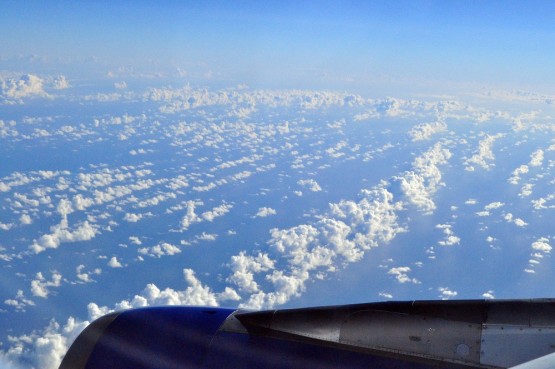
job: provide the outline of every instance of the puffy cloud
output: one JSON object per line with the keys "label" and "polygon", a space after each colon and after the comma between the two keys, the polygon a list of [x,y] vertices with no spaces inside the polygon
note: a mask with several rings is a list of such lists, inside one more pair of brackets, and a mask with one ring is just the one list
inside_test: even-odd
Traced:
{"label": "puffy cloud", "polygon": [[93,320],[113,311],[134,308],[150,306],[181,305],[210,306],[219,306],[219,301],[236,300],[240,296],[230,287],[225,288],[223,292],[219,293],[214,292],[197,278],[194,271],[190,269],[183,269],[183,277],[189,287],[181,291],[168,288],[162,290],[152,283],[147,285],[140,294],[136,295],[131,300],[123,300],[117,303],[111,308],[104,306],[99,306],[95,303],[88,304],[89,319]]}
{"label": "puffy cloud", "polygon": [[489,290],[488,291],[482,294],[482,297],[486,299],[495,299],[494,292],[495,291]]}
{"label": "puffy cloud", "polygon": [[81,264],[76,269],[76,275],[79,281],[83,283],[85,283],[96,282],[91,278],[91,274],[100,275],[101,273],[101,269],[96,269],[91,272],[86,272],[84,271],[85,267],[85,265]]}
{"label": "puffy cloud", "polygon": [[107,265],[112,268],[120,268],[124,267],[122,265],[114,255],[113,258],[112,256],[107,264]]}
{"label": "puffy cloud", "polygon": [[380,291],[379,296],[384,298],[387,299],[392,299],[393,297],[393,295],[389,293],[385,292],[381,292]]}
{"label": "puffy cloud", "polygon": [[239,254],[231,257],[230,267],[233,273],[227,279],[227,281],[239,287],[240,290],[250,293],[259,292],[259,287],[254,278],[254,273],[264,272],[274,268],[274,260],[270,259],[268,255],[260,253],[256,256],[250,256],[246,255],[245,251],[241,251]]}
{"label": "puffy cloud", "polygon": [[543,237],[532,243],[532,249],[547,254],[551,252],[552,248],[548,242],[550,241],[546,238]]}
{"label": "puffy cloud", "polygon": [[299,180],[297,183],[307,189],[313,192],[318,192],[322,190],[322,189],[318,183],[313,179],[308,179],[304,180]]}
{"label": "puffy cloud", "polygon": [[534,186],[534,184],[528,183],[523,185],[518,195],[520,197],[527,197],[531,195],[532,194],[532,190]]}
{"label": "puffy cloud", "polygon": [[44,91],[43,86],[44,80],[39,77],[35,75],[30,74],[26,74],[17,79],[10,79],[2,81],[1,86],[3,95],[8,98],[11,99],[19,100],[23,98],[35,96],[40,96],[45,97],[49,95]]}
{"label": "puffy cloud", "polygon": [[534,167],[541,166],[543,162],[544,158],[544,151],[540,149],[538,149],[538,150],[531,154],[531,158],[529,164],[530,166]]}
{"label": "puffy cloud", "polygon": [[141,245],[142,243],[142,241],[136,236],[130,236],[129,239],[131,242],[132,243],[136,245]]}
{"label": "puffy cloud", "polygon": [[63,357],[77,336],[90,323],[87,321],[79,321],[71,316],[63,326],[52,320],[48,326],[41,331],[35,331],[30,334],[10,338],[11,347],[3,353],[5,359],[17,365],[21,363],[28,367],[47,369],[57,369],[60,364]]}
{"label": "puffy cloud", "polygon": [[457,296],[458,294],[457,292],[449,289],[450,288],[445,287],[441,287],[437,289],[440,293],[439,297],[443,300],[448,300]]}
{"label": "puffy cloud", "polygon": [[217,234],[209,234],[205,232],[201,232],[203,233],[195,237],[199,240],[208,241],[215,241],[217,238]]}
{"label": "puffy cloud", "polygon": [[525,174],[529,172],[529,167],[526,165],[521,165],[513,171],[512,176],[508,179],[509,183],[514,184],[518,184],[518,183],[520,180],[520,175]]}
{"label": "puffy cloud", "polygon": [[408,132],[413,141],[418,141],[427,140],[431,138],[435,134],[447,131],[447,126],[444,122],[438,121],[440,122],[427,123],[421,124],[414,127]]}
{"label": "puffy cloud", "polygon": [[[0,119],[0,138],[15,137],[19,135],[19,133],[16,127],[16,122],[12,120],[13,121],[4,121]],[[0,183],[0,192],[5,192],[9,191],[10,188],[5,184],[1,182]]]}
{"label": "puffy cloud", "polygon": [[19,219],[21,224],[26,225],[31,224],[32,222],[32,218],[27,214],[22,214]]}
{"label": "puffy cloud", "polygon": [[268,207],[262,207],[260,208],[259,208],[257,213],[256,216],[257,217],[265,217],[277,214],[276,210]]}
{"label": "puffy cloud", "polygon": [[505,204],[497,201],[498,202],[493,202],[486,205],[482,211],[478,212],[475,214],[481,217],[485,217],[490,216],[491,212],[489,211],[498,209],[504,206],[505,206]]}
{"label": "puffy cloud", "polygon": [[451,228],[452,226],[449,224],[439,224],[435,227],[441,230],[442,228],[445,238],[437,243],[442,246],[449,246],[458,245],[460,242],[460,238],[455,235],[454,234]]}
{"label": "puffy cloud", "polygon": [[478,165],[484,169],[489,170],[494,164],[495,157],[492,150],[493,145],[496,140],[505,136],[505,135],[500,133],[495,135],[486,135],[486,138],[479,142],[478,152],[471,157],[472,158],[467,159],[465,163],[467,171],[474,171],[474,165]]}
{"label": "puffy cloud", "polygon": [[524,268],[524,272],[531,274],[536,273],[534,269],[540,262],[546,254],[550,254],[552,250],[552,246],[549,243],[549,239],[544,237],[539,238],[539,239],[532,243],[531,247],[532,249],[531,258],[528,262],[528,268]]}
{"label": "puffy cloud", "polygon": [[53,82],[53,88],[59,90],[61,90],[66,89],[70,87],[70,85],[66,78],[62,75],[60,75],[56,77]]}
{"label": "puffy cloud", "polygon": [[31,293],[35,296],[43,298],[47,298],[50,292],[49,288],[54,287],[58,287],[61,285],[62,275],[57,272],[52,273],[52,277],[50,281],[47,281],[44,277],[40,271],[36,275],[36,279],[31,282]]}
{"label": "puffy cloud", "polygon": [[188,229],[192,224],[199,223],[206,221],[212,222],[215,218],[221,217],[228,213],[233,207],[233,204],[224,203],[216,207],[209,211],[203,212],[200,216],[196,214],[195,210],[198,205],[203,205],[203,203],[199,201],[194,201],[190,200],[185,203],[186,213],[181,220],[181,226],[180,231],[184,231]]}
{"label": "puffy cloud", "polygon": [[61,199],[57,207],[57,210],[61,217],[67,221],[67,215],[72,213],[73,209],[69,200],[65,199]]}
{"label": "puffy cloud", "polygon": [[442,174],[438,166],[447,163],[451,156],[450,151],[444,148],[438,143],[429,150],[414,160],[413,165],[413,170],[404,174],[402,177],[396,177],[400,184],[401,189],[410,202],[418,207],[417,208],[426,214],[431,214],[436,207],[432,197],[441,185]]}
{"label": "puffy cloud", "polygon": [[501,202],[494,202],[487,204],[484,208],[484,210],[489,211],[489,210],[498,209],[504,206],[505,204]]}
{"label": "puffy cloud", "polygon": [[0,222],[0,230],[2,230],[7,231],[11,229],[14,225],[13,223],[6,223],[8,224]]}
{"label": "puffy cloud", "polygon": [[514,218],[513,214],[512,213],[508,213],[504,215],[504,218],[507,222],[512,223],[519,227],[524,227],[528,225],[525,221],[519,218]]}
{"label": "puffy cloud", "polygon": [[201,221],[201,218],[197,216],[195,212],[195,208],[197,204],[195,201],[187,201],[186,206],[187,204],[187,210],[185,216],[182,218],[181,223],[181,230],[187,230],[192,224],[197,223]]}
{"label": "puffy cloud", "polygon": [[163,242],[159,244],[151,247],[146,247],[138,249],[138,253],[143,255],[147,255],[151,257],[159,258],[163,256],[169,256],[177,254],[181,252],[180,248],[171,244]]}
{"label": "puffy cloud", "polygon": [[15,297],[12,299],[6,299],[4,302],[6,305],[11,306],[17,310],[15,311],[19,311],[24,312],[26,306],[34,306],[35,304],[33,301],[26,298],[23,291],[22,290],[18,290]]}
{"label": "puffy cloud", "polygon": [[143,218],[142,214],[128,213],[126,213],[123,219],[128,222],[137,222]]}
{"label": "puffy cloud", "polygon": [[91,206],[95,203],[93,199],[84,197],[80,194],[73,196],[73,206],[78,210],[82,211]]}
{"label": "puffy cloud", "polygon": [[58,225],[51,227],[51,232],[53,233],[43,235],[39,239],[34,241],[30,248],[37,254],[42,252],[49,248],[58,248],[60,244],[72,242],[87,241],[95,237],[98,233],[97,229],[87,221],[80,224],[73,230],[68,229],[67,225],[64,220]]}
{"label": "puffy cloud", "polygon": [[336,204],[330,204],[330,214],[323,216],[314,224],[303,224],[287,229],[272,229],[269,244],[288,265],[283,269],[271,269],[265,276],[265,280],[271,283],[275,290],[269,292],[258,290],[258,284],[252,279],[253,273],[249,274],[244,284],[254,286],[248,300],[242,306],[253,308],[269,307],[287,302],[291,298],[299,295],[304,291],[306,283],[311,277],[323,278],[326,273],[335,271],[340,267],[361,260],[365,251],[390,241],[400,232],[405,230],[397,224],[396,211],[402,209],[402,204],[393,202],[393,196],[382,184],[372,189],[361,191],[361,200],[357,202],[351,201],[342,201]]}
{"label": "puffy cloud", "polygon": [[421,282],[414,278],[410,278],[407,274],[411,272],[411,267],[396,267],[390,269],[387,274],[395,276],[396,280],[400,283],[408,283],[421,284],[419,283]]}
{"label": "puffy cloud", "polygon": [[215,218],[223,216],[229,212],[233,207],[233,205],[224,203],[224,204],[214,208],[210,211],[204,212],[201,216],[204,220],[212,222]]}

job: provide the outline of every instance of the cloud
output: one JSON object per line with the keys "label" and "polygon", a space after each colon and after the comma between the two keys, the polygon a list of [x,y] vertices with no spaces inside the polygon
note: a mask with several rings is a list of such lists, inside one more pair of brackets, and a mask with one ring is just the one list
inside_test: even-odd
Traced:
{"label": "cloud", "polygon": [[532,195],[532,190],[535,185],[530,183],[528,183],[523,185],[518,195],[520,197],[527,197],[531,195]]}
{"label": "cloud", "polygon": [[420,284],[421,282],[414,278],[410,278],[407,273],[411,272],[411,267],[396,267],[390,269],[387,274],[395,276],[396,280],[400,283],[409,283]]}
{"label": "cloud", "polygon": [[531,244],[531,249],[532,247],[531,257],[528,263],[528,267],[524,269],[524,272],[531,274],[536,274],[535,267],[540,263],[544,256],[550,254],[552,250],[552,246],[549,243],[549,239],[545,237],[541,237]]}
{"label": "cloud", "polygon": [[209,211],[202,213],[201,217],[205,220],[211,222],[215,219],[215,218],[223,216],[229,212],[233,207],[233,205],[224,203],[224,204],[214,208],[210,211]]}
{"label": "cloud", "polygon": [[519,227],[524,227],[528,225],[525,221],[519,218],[514,218],[512,213],[508,213],[504,215],[504,218],[507,222],[512,223]]}
{"label": "cloud", "polygon": [[254,216],[259,217],[266,217],[277,214],[276,210],[268,207],[261,207],[260,209],[259,207],[257,214]]}
{"label": "cloud", "polygon": [[393,196],[385,187],[385,183],[368,190],[361,190],[361,200],[357,202],[344,200],[335,204],[330,204],[330,212],[313,224],[303,224],[287,229],[271,229],[269,245],[286,264],[286,268],[269,270],[264,275],[264,279],[274,287],[269,293],[258,288],[259,284],[253,279],[254,273],[247,274],[245,284],[252,287],[250,297],[241,306],[252,308],[262,308],[282,304],[299,295],[305,290],[306,283],[311,277],[324,278],[327,273],[335,272],[340,267],[345,267],[347,264],[361,260],[366,250],[391,241],[397,234],[406,230],[397,224],[396,211],[402,209],[402,204],[393,202]]}
{"label": "cloud", "polygon": [[440,293],[439,298],[441,298],[443,300],[448,300],[457,296],[458,294],[457,292],[449,289],[450,288],[445,287],[441,287],[437,289]]}
{"label": "cloud", "polygon": [[430,139],[433,135],[439,133],[447,131],[447,126],[444,122],[438,121],[440,122],[427,123],[421,124],[414,127],[409,131],[409,135],[412,139],[413,142],[421,141]]}
{"label": "cloud", "polygon": [[15,297],[12,299],[6,299],[4,302],[6,305],[11,306],[17,311],[21,312],[25,312],[25,308],[28,306],[34,306],[35,304],[33,301],[26,298],[23,291],[22,290],[18,290]]}
{"label": "cloud", "polygon": [[70,87],[70,85],[65,76],[61,75],[59,75],[54,79],[52,87],[57,90],[61,90],[66,89]]}
{"label": "cloud", "polygon": [[531,159],[529,163],[530,166],[535,167],[540,166],[543,164],[544,156],[544,151],[540,149],[538,149],[538,150],[531,154]]}
{"label": "cloud", "polygon": [[498,202],[493,202],[486,205],[482,211],[476,212],[476,216],[477,215],[481,217],[486,217],[491,215],[491,210],[495,210],[505,206],[505,204],[497,201]]}
{"label": "cloud", "polygon": [[514,184],[518,184],[521,178],[520,175],[525,174],[529,172],[529,168],[528,165],[521,165],[513,171],[512,176],[508,179],[509,183]]}
{"label": "cloud", "polygon": [[3,80],[0,86],[2,89],[2,95],[6,98],[17,100],[21,100],[23,98],[38,96],[43,97],[47,97],[48,95],[43,88],[43,84],[44,80],[37,76],[32,74],[26,74],[16,79]]}
{"label": "cloud", "polygon": [[550,241],[546,238],[543,237],[531,244],[533,250],[539,251],[545,254],[549,254],[552,250],[552,246],[548,243]]}
{"label": "cloud", "polygon": [[259,287],[254,278],[254,273],[265,272],[274,268],[275,261],[269,258],[268,254],[259,253],[255,256],[248,256],[245,251],[241,251],[239,254],[231,257],[230,266],[232,273],[227,279],[227,281],[237,286],[242,291],[250,293],[259,292]]}
{"label": "cloud", "polygon": [[130,213],[126,213],[123,219],[128,222],[137,222],[142,219],[143,215],[141,214]]}
{"label": "cloud", "polygon": [[495,299],[494,292],[495,291],[489,290],[488,291],[482,294],[482,297],[486,299]]}
{"label": "cloud", "polygon": [[63,357],[77,336],[89,323],[88,321],[82,322],[70,316],[63,327],[53,319],[48,326],[41,331],[33,331],[33,333],[16,337],[11,337],[10,343],[11,347],[2,353],[4,358],[13,363],[19,363],[23,364],[27,367],[46,369],[57,369]]}
{"label": "cloud", "polygon": [[426,214],[431,214],[435,209],[435,204],[432,197],[439,187],[443,185],[441,181],[442,175],[438,166],[446,163],[451,158],[451,154],[449,150],[444,148],[438,143],[413,161],[413,170],[404,174],[402,177],[394,177],[400,183],[400,187],[410,203],[414,204],[419,210]]}
{"label": "cloud", "polygon": [[529,167],[538,167],[543,164],[544,156],[544,150],[538,149],[530,155],[530,160],[528,164],[522,164],[512,172],[512,176],[508,179],[509,183],[514,184],[518,184],[521,178],[521,175],[528,173],[530,169]]}
{"label": "cloud", "polygon": [[43,235],[39,239],[34,241],[30,248],[37,254],[42,252],[49,248],[58,248],[60,244],[72,242],[87,241],[95,237],[98,233],[97,229],[87,221],[81,223],[73,230],[68,229],[67,224],[63,221],[58,225],[51,227],[51,233]]}
{"label": "cloud", "polygon": [[299,180],[297,183],[307,189],[313,192],[318,192],[322,190],[322,189],[318,183],[313,179],[308,179],[304,180]]}
{"label": "cloud", "polygon": [[202,232],[202,234],[196,236],[196,239],[204,241],[215,241],[217,238],[217,234],[209,234],[205,232]]}
{"label": "cloud", "polygon": [[460,242],[460,238],[454,235],[454,234],[451,228],[452,226],[449,224],[439,224],[435,227],[443,230],[444,236],[445,236],[443,240],[439,241],[438,244],[442,246],[449,246],[458,245]]}
{"label": "cloud", "polygon": [[150,247],[139,248],[138,251],[139,254],[146,255],[152,257],[159,258],[163,256],[171,256],[182,252],[180,248],[171,244],[164,242],[162,242],[154,246]]}
{"label": "cloud", "polygon": [[136,236],[130,236],[129,239],[131,242],[132,243],[136,245],[141,245],[142,243],[142,241]]}
{"label": "cloud", "polygon": [[[13,120],[9,121],[5,121],[0,119],[0,138],[16,137],[20,134],[19,133],[16,127],[17,123]],[[3,183],[1,181],[0,184],[0,192],[5,192],[9,191],[9,187]]]}
{"label": "cloud", "polygon": [[109,267],[114,268],[120,268],[124,267],[122,265],[114,255],[109,261],[107,264]]}
{"label": "cloud", "polygon": [[201,217],[200,219],[195,212],[195,208],[197,204],[195,201],[187,201],[186,205],[187,211],[184,217],[182,218],[181,223],[181,230],[183,231],[188,229],[192,224],[197,223],[201,221]]}
{"label": "cloud", "polygon": [[484,210],[489,211],[489,210],[498,209],[504,206],[505,204],[501,202],[494,202],[487,204],[484,208]]}
{"label": "cloud", "polygon": [[91,274],[98,275],[102,274],[101,273],[101,269],[95,269],[91,272],[86,272],[84,271],[85,267],[85,265],[81,264],[76,269],[76,275],[79,281],[83,283],[89,283],[94,282],[96,281],[91,278]]}
{"label": "cloud", "polygon": [[20,220],[20,223],[24,225],[28,225],[32,223],[32,218],[27,214],[22,214],[19,220]]}
{"label": "cloud", "polygon": [[50,292],[49,288],[54,287],[58,287],[61,285],[62,275],[57,272],[52,272],[52,278],[49,282],[45,279],[41,272],[36,273],[36,279],[31,282],[31,293],[35,296],[43,298],[47,298]]}
{"label": "cloud", "polygon": [[129,300],[123,300],[113,306],[113,308],[101,307],[94,303],[88,304],[89,316],[92,320],[112,311],[133,308],[158,305],[160,306],[169,305],[184,305],[207,306],[218,306],[220,301],[225,301],[229,299],[236,299],[238,295],[230,288],[226,288],[222,293],[215,293],[208,287],[202,284],[195,275],[194,271],[190,269],[183,269],[183,276],[188,286],[186,289],[181,291],[168,288],[161,290],[154,284],[148,284],[142,292]]}
{"label": "cloud", "polygon": [[470,158],[465,161],[466,169],[468,171],[474,171],[475,169],[474,165],[477,165],[485,170],[489,170],[494,164],[495,157],[492,150],[493,145],[496,140],[505,136],[505,135],[500,133],[495,135],[486,135],[486,138],[480,141],[478,148],[478,152]]}

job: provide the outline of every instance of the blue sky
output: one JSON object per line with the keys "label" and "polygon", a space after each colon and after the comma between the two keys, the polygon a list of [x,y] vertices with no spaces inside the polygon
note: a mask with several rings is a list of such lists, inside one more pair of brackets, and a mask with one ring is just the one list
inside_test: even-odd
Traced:
{"label": "blue sky", "polygon": [[88,71],[82,61],[91,59],[106,68],[128,66],[150,72],[179,67],[194,74],[197,70],[222,81],[291,87],[316,87],[361,89],[379,86],[419,86],[424,90],[437,87],[460,88],[468,84],[547,88],[552,81],[554,55],[550,47],[555,37],[553,17],[555,4],[548,2],[462,1],[374,1],[370,2],[336,1],[302,2],[290,1],[268,2],[181,2],[126,1],[122,2],[28,2],[4,1],[0,18],[0,55],[4,60],[20,56],[34,55],[48,58],[50,67],[61,62],[80,62],[83,72]]}
{"label": "blue sky", "polygon": [[16,1],[0,1],[0,210],[0,330],[0,367],[6,358],[30,368],[56,369],[71,340],[88,322],[113,309],[175,303],[261,308],[340,304],[390,299],[521,298],[555,296],[553,253],[555,235],[550,221],[555,210],[555,92],[553,15],[555,2],[438,1],[278,2]]}

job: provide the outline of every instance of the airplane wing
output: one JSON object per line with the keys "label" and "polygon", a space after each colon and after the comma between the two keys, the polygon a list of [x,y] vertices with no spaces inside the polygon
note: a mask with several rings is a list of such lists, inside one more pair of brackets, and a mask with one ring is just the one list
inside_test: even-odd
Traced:
{"label": "airplane wing", "polygon": [[551,369],[555,368],[555,352],[532,360],[522,364],[513,367],[510,369]]}
{"label": "airplane wing", "polygon": [[538,299],[534,300],[496,300],[383,302],[352,305],[260,311],[249,311],[220,308],[186,307],[157,307],[128,310],[110,314],[95,321],[76,339],[60,365],[60,369],[141,368],[240,368],[273,369],[296,368],[302,369],[415,368],[499,368],[534,369],[555,368],[555,300]]}

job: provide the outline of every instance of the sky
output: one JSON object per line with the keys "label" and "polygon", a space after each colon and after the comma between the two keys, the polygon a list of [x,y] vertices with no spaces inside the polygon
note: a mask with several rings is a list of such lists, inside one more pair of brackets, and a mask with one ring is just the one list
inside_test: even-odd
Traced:
{"label": "sky", "polygon": [[424,90],[459,90],[469,85],[536,87],[543,90],[553,83],[553,49],[549,47],[555,36],[553,17],[555,4],[547,1],[516,2],[494,1],[321,1],[237,2],[125,1],[116,3],[104,1],[86,2],[3,1],[1,16],[0,55],[4,63],[31,56],[43,60],[45,68],[58,68],[66,62],[77,67],[76,73],[100,72],[106,69],[131,68],[146,73],[166,72],[180,68],[194,75],[207,76],[223,84],[235,81],[264,86],[306,87],[316,84],[325,88],[376,92],[375,85]]}
{"label": "sky", "polygon": [[552,250],[555,238],[551,221],[555,207],[555,136],[554,3],[537,1],[275,1],[164,1],[0,1],[0,367],[55,369],[75,337],[93,320],[111,311],[153,305],[205,305],[261,309],[344,304],[386,300],[528,298],[555,296]]}

